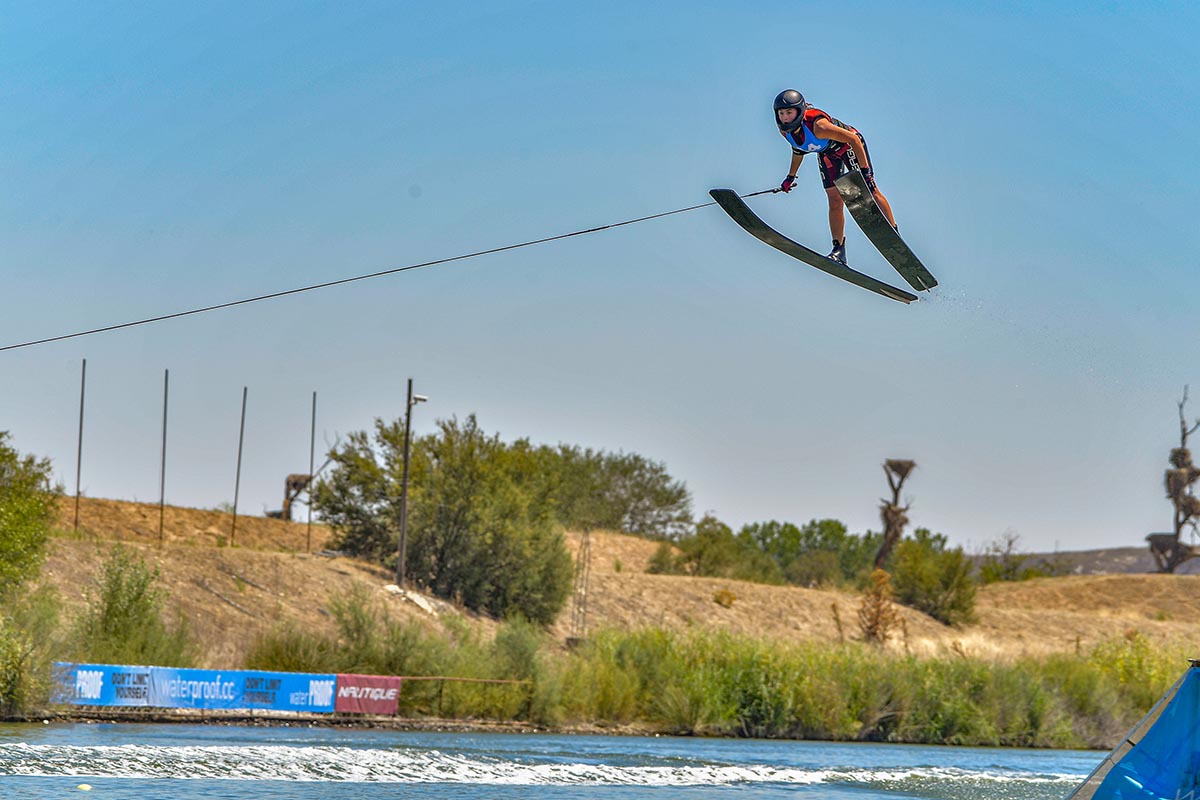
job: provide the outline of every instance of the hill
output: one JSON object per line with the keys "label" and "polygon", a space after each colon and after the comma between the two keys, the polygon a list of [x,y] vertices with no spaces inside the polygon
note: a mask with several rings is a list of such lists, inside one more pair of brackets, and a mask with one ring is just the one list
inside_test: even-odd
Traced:
{"label": "hill", "polygon": [[[80,533],[55,536],[42,580],[56,586],[70,614],[83,606],[86,588],[116,541],[137,549],[160,573],[160,584],[205,647],[200,665],[222,669],[237,666],[257,635],[284,621],[309,629],[328,629],[333,625],[327,609],[330,599],[359,585],[376,594],[394,616],[437,627],[446,614],[461,618],[485,636],[494,630],[495,622],[431,598],[405,597],[384,590],[395,577],[381,568],[350,558],[322,555],[331,534],[326,527],[239,515],[234,535],[231,515],[216,511],[167,507],[159,543],[159,509],[155,505],[84,498],[80,510]],[[1194,642],[1195,621],[1200,618],[1200,575],[1124,574],[1082,574],[981,587],[977,599],[978,623],[959,629],[948,628],[918,612],[903,608],[905,639],[892,645],[921,653],[951,651],[998,658],[1072,651],[1135,630],[1161,643]],[[657,544],[648,540],[597,531],[591,535],[591,569],[587,601],[587,628],[660,626],[676,629],[701,626],[787,641],[856,639],[859,597],[851,592],[759,585],[724,579],[653,575],[644,572]],[[572,635],[569,604],[549,632],[562,643]],[[62,526],[72,529],[74,500],[63,500]],[[713,600],[720,589],[733,594],[734,602],[727,608]],[[568,533],[569,546],[576,551],[580,537]]]}

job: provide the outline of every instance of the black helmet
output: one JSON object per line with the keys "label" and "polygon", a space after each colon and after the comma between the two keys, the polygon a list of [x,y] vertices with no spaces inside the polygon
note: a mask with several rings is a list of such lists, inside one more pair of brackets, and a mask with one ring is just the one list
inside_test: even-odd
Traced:
{"label": "black helmet", "polygon": [[[775,121],[780,129],[787,132],[792,132],[801,126],[804,111],[807,107],[804,97],[798,90],[788,89],[777,95],[774,101],[774,109]],[[782,109],[794,108],[797,112],[797,117],[792,123],[784,124],[778,119],[778,112]]]}

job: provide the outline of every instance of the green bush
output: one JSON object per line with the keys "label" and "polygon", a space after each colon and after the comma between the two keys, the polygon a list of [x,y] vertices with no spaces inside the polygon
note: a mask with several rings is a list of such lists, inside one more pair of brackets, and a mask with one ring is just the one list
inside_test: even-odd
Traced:
{"label": "green bush", "polygon": [[948,549],[946,537],[941,534],[932,534],[928,529],[918,528],[912,536],[901,541],[896,549],[891,562],[892,580],[898,602],[919,610],[948,625],[957,625],[973,621],[976,585],[971,575],[971,566],[961,548]]}
{"label": "green bush", "polygon": [[135,552],[123,546],[115,546],[104,563],[99,574],[89,590],[86,609],[76,624],[76,659],[96,663],[134,664],[187,667],[193,662],[193,648],[185,622],[180,616],[170,623],[164,620],[163,596],[156,585],[158,570],[149,568]]}
{"label": "green bush", "polygon": [[674,546],[669,542],[663,541],[658,544],[647,565],[647,572],[651,574],[682,574],[682,569],[679,565]]}

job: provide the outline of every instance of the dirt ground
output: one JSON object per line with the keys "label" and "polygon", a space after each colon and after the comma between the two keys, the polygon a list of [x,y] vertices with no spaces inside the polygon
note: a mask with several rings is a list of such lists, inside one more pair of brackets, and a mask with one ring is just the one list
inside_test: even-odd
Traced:
{"label": "dirt ground", "polygon": [[[115,541],[137,549],[158,571],[171,608],[184,616],[199,640],[208,643],[199,666],[235,668],[257,636],[284,621],[311,630],[330,629],[329,600],[359,585],[378,597],[390,615],[438,627],[448,614],[464,618],[484,636],[495,630],[495,623],[430,597],[409,599],[383,589],[395,579],[383,569],[349,558],[322,556],[330,535],[326,527],[239,515],[235,534],[230,515],[214,511],[166,507],[162,540],[159,544],[159,509],[155,505],[83,498],[80,509],[80,533],[56,536],[42,579],[56,586],[69,610],[82,607],[87,587]],[[1072,651],[1135,630],[1161,643],[1195,645],[1200,631],[1200,575],[1109,574],[1069,576],[981,587],[976,601],[978,623],[956,630],[912,610],[902,609],[905,633],[890,645],[919,653],[960,652],[1000,659]],[[722,579],[653,575],[644,572],[657,544],[649,541],[607,532],[593,532],[586,602],[586,629],[661,626],[673,629],[711,628],[791,642],[856,639],[859,597],[849,592],[757,585]],[[550,631],[562,643],[575,634],[570,602]],[[73,529],[74,500],[63,500],[62,526]],[[728,608],[715,600],[721,591],[734,596]],[[578,552],[579,535],[567,534],[572,555]]]}

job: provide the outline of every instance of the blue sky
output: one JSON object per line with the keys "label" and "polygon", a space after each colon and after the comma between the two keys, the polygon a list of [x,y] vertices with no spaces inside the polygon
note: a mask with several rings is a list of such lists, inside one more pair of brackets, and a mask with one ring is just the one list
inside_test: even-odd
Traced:
{"label": "blue sky", "polygon": [[[1175,405],[1185,384],[1196,384],[1191,412],[1200,417],[1196,158],[1200,11],[1186,3],[846,3],[816,11],[785,3],[379,3],[29,4],[0,6],[0,268],[4,276],[0,346],[548,236],[706,202],[709,187],[763,190],[782,180],[791,153],[772,126],[770,100],[787,86],[863,132],[905,237],[942,282],[935,295],[909,307],[887,301],[792,261],[750,238],[714,207],[540,246],[195,317],[0,354],[0,425],[21,449],[53,458],[59,478],[73,489],[80,359],[89,359],[83,486],[90,496],[157,500],[163,369],[172,370],[167,501],[206,508],[232,500],[241,387],[250,387],[242,511],[278,507],[284,474],[307,470],[310,393],[317,390],[319,441],[402,415],[406,377],[432,399],[416,411],[416,430],[430,432],[435,419],[471,414],[502,436],[637,452],[663,462],[692,489],[696,506],[736,526],[756,520],[838,517],[858,531],[876,527],[884,457],[912,457],[920,466],[907,485],[912,520],[974,550],[1010,530],[1030,549],[1140,545],[1143,534],[1170,526],[1160,478],[1178,434]],[[751,201],[770,224],[819,249],[828,245],[825,204],[814,163],[804,164],[795,191]],[[850,264],[893,283],[900,279],[850,225]]]}

